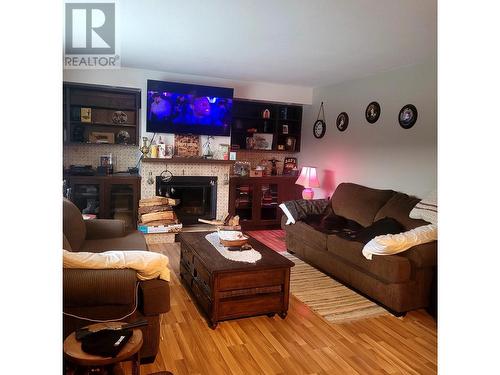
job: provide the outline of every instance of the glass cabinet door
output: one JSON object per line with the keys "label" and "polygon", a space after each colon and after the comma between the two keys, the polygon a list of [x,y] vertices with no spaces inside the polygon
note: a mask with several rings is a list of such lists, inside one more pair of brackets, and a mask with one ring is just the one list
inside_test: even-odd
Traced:
{"label": "glass cabinet door", "polygon": [[134,227],[135,218],[134,217],[134,193],[133,186],[129,184],[112,184],[110,187],[110,201],[109,205],[110,211],[110,218],[115,219],[124,220],[126,228],[130,228]]}
{"label": "glass cabinet door", "polygon": [[98,218],[100,214],[100,184],[74,184],[71,193],[71,199],[75,205],[79,208],[82,214],[91,215],[96,215]]}
{"label": "glass cabinet door", "polygon": [[261,220],[276,220],[278,217],[278,184],[262,184],[261,187],[260,217]]}
{"label": "glass cabinet door", "polygon": [[239,216],[241,220],[252,220],[252,214],[253,192],[253,186],[250,184],[237,184],[236,187],[235,212],[235,214]]}

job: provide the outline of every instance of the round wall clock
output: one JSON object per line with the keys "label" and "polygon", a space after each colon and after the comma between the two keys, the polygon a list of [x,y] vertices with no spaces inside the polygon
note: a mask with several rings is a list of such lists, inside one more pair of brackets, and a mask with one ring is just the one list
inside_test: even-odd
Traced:
{"label": "round wall clock", "polygon": [[326,129],[326,123],[322,120],[318,119],[314,124],[313,127],[313,133],[316,138],[321,138],[325,135]]}
{"label": "round wall clock", "polygon": [[372,124],[376,122],[378,120],[381,111],[379,103],[374,101],[369,104],[366,109],[365,113],[365,117],[368,122]]}
{"label": "round wall clock", "polygon": [[416,122],[417,120],[418,114],[417,110],[415,106],[411,104],[406,104],[408,105],[403,106],[399,113],[398,119],[399,121],[400,126],[404,128],[404,129],[408,129],[412,127]]}
{"label": "round wall clock", "polygon": [[344,131],[347,129],[349,122],[349,118],[347,113],[345,112],[343,112],[339,114],[336,121],[336,125],[339,131],[343,132]]}

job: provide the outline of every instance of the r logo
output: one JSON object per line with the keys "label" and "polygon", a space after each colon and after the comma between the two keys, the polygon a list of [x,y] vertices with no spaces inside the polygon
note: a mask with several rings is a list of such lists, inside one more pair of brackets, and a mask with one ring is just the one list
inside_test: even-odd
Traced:
{"label": "r logo", "polygon": [[65,53],[68,55],[78,54],[87,55],[99,54],[100,55],[115,53],[115,3],[66,3],[65,14],[65,23],[66,28],[65,33]]}

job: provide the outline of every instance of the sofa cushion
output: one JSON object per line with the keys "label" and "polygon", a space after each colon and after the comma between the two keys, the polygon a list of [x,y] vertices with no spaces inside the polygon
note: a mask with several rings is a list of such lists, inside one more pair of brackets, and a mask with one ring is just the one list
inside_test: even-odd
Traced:
{"label": "sofa cushion", "polygon": [[376,221],[385,217],[390,217],[395,219],[404,226],[406,231],[426,224],[428,223],[423,220],[409,218],[409,214],[412,209],[421,199],[398,192],[397,191],[377,213],[374,220]]}
{"label": "sofa cushion", "polygon": [[411,273],[411,266],[409,260],[404,257],[396,255],[384,256],[373,256],[373,260],[367,260],[362,254],[363,243],[347,240],[335,235],[329,235],[327,239],[327,248],[329,252],[341,258],[345,261],[351,264],[357,268],[365,271],[377,279],[386,283],[401,283],[409,280]]}
{"label": "sofa cushion", "polygon": [[99,252],[111,250],[147,250],[147,246],[145,241],[144,236],[141,232],[137,231],[133,231],[128,233],[122,237],[102,239],[90,240],[86,240],[83,244],[79,251],[94,252]]}
{"label": "sofa cushion", "polygon": [[393,190],[384,190],[374,189],[352,183],[341,183],[336,189],[331,200],[333,209],[336,214],[353,220],[366,227],[373,223],[375,216],[380,209],[395,193]]}
{"label": "sofa cushion", "polygon": [[373,239],[378,236],[390,234],[396,234],[404,232],[404,227],[396,220],[392,218],[386,217],[376,221],[369,226],[350,233],[338,233],[339,236],[348,240],[360,242],[364,244],[368,243]]}
{"label": "sofa cushion", "polygon": [[86,227],[81,213],[77,207],[72,202],[65,198],[63,200],[63,233],[70,245],[73,251],[78,251],[83,244],[86,237]]}
{"label": "sofa cushion", "polygon": [[315,229],[311,226],[301,221],[299,221],[294,224],[287,227],[287,234],[288,234],[296,238],[300,238],[302,241],[307,242],[308,246],[322,251],[326,251],[327,244],[326,242],[327,238],[327,234],[321,232]]}

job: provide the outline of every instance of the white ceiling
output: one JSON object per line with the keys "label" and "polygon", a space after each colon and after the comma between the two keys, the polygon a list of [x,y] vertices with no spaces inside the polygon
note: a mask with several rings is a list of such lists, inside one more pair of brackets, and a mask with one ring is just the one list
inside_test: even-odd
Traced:
{"label": "white ceiling", "polygon": [[436,0],[210,0],[120,0],[120,9],[122,66],[240,80],[278,83],[317,87],[357,78],[406,65],[415,64],[436,57],[436,41],[437,19]]}

